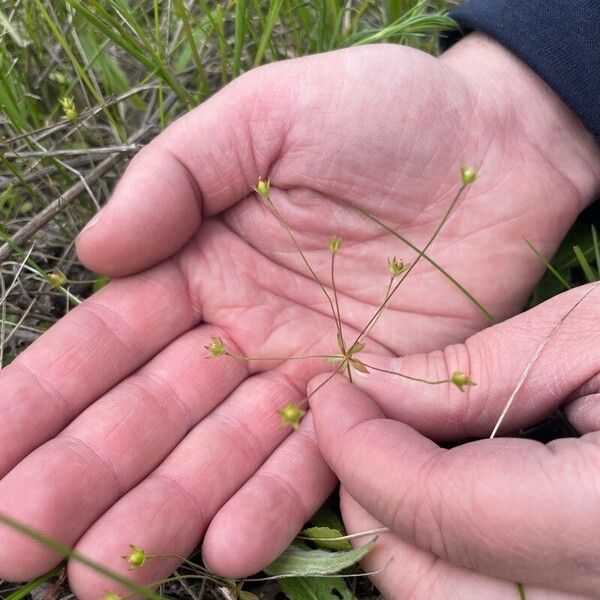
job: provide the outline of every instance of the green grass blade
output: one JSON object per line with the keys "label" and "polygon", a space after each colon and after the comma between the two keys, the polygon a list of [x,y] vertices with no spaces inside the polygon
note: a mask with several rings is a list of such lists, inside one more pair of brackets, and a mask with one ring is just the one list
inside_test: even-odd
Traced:
{"label": "green grass blade", "polygon": [[[422,253],[422,258],[428,262],[454,285],[480,312],[491,324],[495,324],[497,321],[485,307],[461,284],[457,280],[426,253]],[[421,250],[407,239],[392,228],[367,211],[350,203],[348,204],[357,210],[366,217],[394,236],[419,255],[421,255]]]}
{"label": "green grass blade", "polygon": [[269,4],[269,11],[267,15],[265,26],[262,32],[257,50],[255,55],[254,66],[256,67],[261,65],[266,47],[270,40],[275,23],[276,23],[283,4],[283,0],[275,0]]}
{"label": "green grass blade", "polygon": [[[167,64],[163,61],[151,40],[144,34],[140,44],[136,42],[136,37],[129,32],[138,32],[140,28],[134,19],[132,23],[128,23],[127,30],[109,13],[103,5],[95,0],[89,0],[95,11],[90,10],[78,0],[65,0],[90,23],[125,51],[148,69],[150,75],[157,73],[173,91],[183,105],[190,109],[193,104],[192,98],[187,90],[183,87]],[[42,0],[34,0],[38,3]],[[123,14],[119,13],[122,18]]]}
{"label": "green grass blade", "polygon": [[59,574],[64,567],[59,566],[21,587],[4,598],[4,600],[21,600],[28,597],[30,595],[44,583],[45,583]]}
{"label": "green grass blade", "polygon": [[577,244],[573,249],[578,262],[581,267],[586,278],[588,282],[592,282],[598,279],[596,274],[592,268],[584,253]]}
{"label": "green grass blade", "polygon": [[208,92],[208,80],[194,37],[190,23],[188,12],[182,0],[175,0],[175,6],[180,14],[183,26],[185,37],[191,51],[192,58],[200,81],[200,87],[201,97],[205,97]]}
{"label": "green grass blade", "polygon": [[564,278],[546,258],[536,249],[530,241],[524,238],[525,242],[529,247],[536,255],[544,265],[549,272],[553,274],[556,278],[566,289],[570,289],[572,287],[570,285]]}
{"label": "green grass blade", "polygon": [[592,241],[594,250],[594,254],[596,263],[596,269],[600,279],[600,246],[598,238],[597,231],[594,225],[591,226],[592,236]]}
{"label": "green grass blade", "polygon": [[164,600],[164,598],[156,593],[132,580],[121,575],[86,557],[78,552],[59,542],[13,519],[0,512],[0,523],[18,532],[67,559],[72,560],[81,564],[121,585],[132,592],[141,596],[147,600]]}
{"label": "green grass blade", "polygon": [[246,18],[247,4],[247,0],[237,0],[236,4],[235,19],[234,52],[232,71],[233,76],[236,77],[240,74],[241,68],[241,61],[242,49],[244,48],[247,29],[247,22]]}

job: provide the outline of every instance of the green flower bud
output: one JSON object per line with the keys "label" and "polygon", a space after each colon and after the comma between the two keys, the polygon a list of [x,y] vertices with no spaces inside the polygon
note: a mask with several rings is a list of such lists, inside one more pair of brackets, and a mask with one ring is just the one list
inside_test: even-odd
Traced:
{"label": "green flower bud", "polygon": [[259,178],[256,184],[253,188],[254,191],[264,198],[268,198],[270,191],[270,181]]}
{"label": "green flower bud", "polygon": [[219,336],[213,336],[210,344],[205,345],[204,348],[208,350],[209,354],[209,358],[218,358],[223,356],[227,354],[227,350],[223,341]]}
{"label": "green flower bud", "polygon": [[290,402],[287,405],[277,411],[281,417],[281,423],[283,427],[290,426],[296,430],[299,426],[300,422],[306,413],[306,411],[302,410],[295,403]]}
{"label": "green flower bud", "polygon": [[342,241],[338,236],[334,236],[330,239],[329,244],[329,249],[332,254],[335,254],[341,249]]}
{"label": "green flower bud", "polygon": [[477,171],[472,167],[461,167],[461,178],[463,185],[467,186],[473,183],[477,179],[478,175]]}

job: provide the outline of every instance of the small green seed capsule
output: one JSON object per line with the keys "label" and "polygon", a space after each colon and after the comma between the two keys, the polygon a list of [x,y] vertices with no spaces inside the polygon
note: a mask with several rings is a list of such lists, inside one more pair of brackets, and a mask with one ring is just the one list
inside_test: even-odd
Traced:
{"label": "small green seed capsule", "polygon": [[396,277],[405,271],[408,267],[401,258],[399,259],[395,257],[388,259],[388,269],[392,277]]}
{"label": "small green seed capsule", "polygon": [[477,179],[478,175],[477,171],[472,167],[462,167],[461,170],[461,178],[463,185],[467,186],[473,183]]}
{"label": "small green seed capsule", "polygon": [[219,336],[213,336],[210,344],[205,345],[204,347],[209,353],[209,358],[218,358],[223,356],[227,354],[227,350],[223,341]]}
{"label": "small green seed capsule", "polygon": [[290,401],[287,405],[277,411],[281,417],[281,423],[283,427],[290,426],[296,430],[299,426],[301,419],[305,416],[306,412]]}
{"label": "small green seed capsule", "polygon": [[264,198],[268,198],[270,191],[270,181],[259,178],[256,184],[253,188],[254,191]]}
{"label": "small green seed capsule", "polygon": [[334,236],[330,239],[329,244],[329,249],[332,254],[335,254],[341,249],[342,241],[338,236]]}
{"label": "small green seed capsule", "polygon": [[63,285],[68,280],[65,274],[61,272],[58,268],[54,268],[52,271],[47,274],[49,280],[51,284],[55,287],[59,287]]}
{"label": "small green seed capsule", "polygon": [[103,598],[103,600],[121,600],[121,597],[116,594],[113,592],[108,592]]}
{"label": "small green seed capsule", "polygon": [[131,551],[129,555],[123,556],[124,559],[127,560],[130,569],[135,569],[143,566],[147,560],[147,556],[146,552],[142,549],[134,545],[130,545]]}
{"label": "small green seed capsule", "polygon": [[451,383],[455,385],[461,392],[464,391],[464,386],[472,386],[477,385],[471,381],[470,377],[465,373],[461,371],[455,371],[451,378]]}

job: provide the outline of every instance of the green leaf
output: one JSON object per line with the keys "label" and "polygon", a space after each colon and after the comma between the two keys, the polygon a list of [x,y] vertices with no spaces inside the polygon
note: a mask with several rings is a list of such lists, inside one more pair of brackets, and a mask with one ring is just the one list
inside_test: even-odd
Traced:
{"label": "green leaf", "polygon": [[600,278],[600,243],[599,243],[597,231],[593,224],[591,227],[594,252],[594,256],[596,264],[596,270]]}
{"label": "green leaf", "polygon": [[566,289],[570,289],[571,286],[569,284],[566,280],[553,266],[535,247],[527,238],[523,238],[529,247],[536,255],[544,265],[550,273],[552,273],[556,278]]}
{"label": "green leaf", "polygon": [[339,514],[339,506],[337,512],[326,502],[313,516],[310,521],[314,526],[327,527],[344,532],[343,524]]}
{"label": "green leaf", "polygon": [[345,535],[335,528],[317,526],[308,528],[303,531],[303,535],[310,538],[317,538],[312,540],[316,545],[322,548],[332,550],[343,550],[341,551],[351,550],[352,546],[349,540],[341,540],[325,541],[325,539],[317,539],[320,538],[337,538],[342,537]]}
{"label": "green leaf", "polygon": [[62,564],[45,574],[19,588],[3,599],[6,600],[22,600],[28,597],[44,583],[58,575],[64,568]]}
{"label": "green leaf", "polygon": [[596,280],[596,275],[593,270],[591,266],[584,253],[578,245],[572,247],[576,257],[581,267],[588,282],[592,282]]}
{"label": "green leaf", "polygon": [[348,551],[334,552],[319,549],[313,550],[304,545],[297,542],[292,543],[272,564],[265,568],[265,572],[272,576],[283,575],[313,576],[335,574],[353,565],[362,559],[374,546],[376,537],[364,545]]}
{"label": "green leaf", "polygon": [[284,578],[277,581],[281,589],[290,600],[351,600],[352,596],[344,580],[340,578],[313,578],[296,577],[292,578]]}
{"label": "green leaf", "polygon": [[103,288],[103,287],[109,283],[111,279],[106,275],[98,275],[94,280],[93,287],[93,291],[96,292]]}

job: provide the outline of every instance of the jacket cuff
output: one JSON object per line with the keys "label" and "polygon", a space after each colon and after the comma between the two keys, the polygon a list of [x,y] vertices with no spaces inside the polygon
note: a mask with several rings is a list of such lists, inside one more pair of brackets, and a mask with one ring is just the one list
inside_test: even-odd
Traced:
{"label": "jacket cuff", "polygon": [[[475,30],[483,32],[493,38],[517,56],[544,80],[576,115],[600,144],[600,0],[576,0],[566,3],[561,0],[472,0],[450,12],[451,16],[461,27],[463,35]],[[446,47],[459,39],[460,35],[451,35],[445,42]]]}

